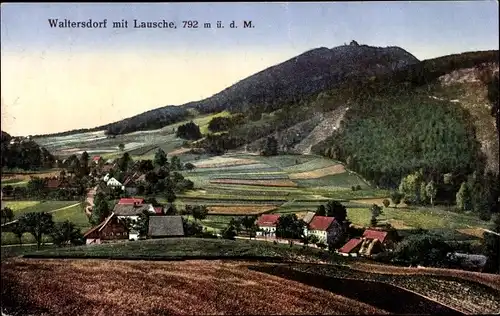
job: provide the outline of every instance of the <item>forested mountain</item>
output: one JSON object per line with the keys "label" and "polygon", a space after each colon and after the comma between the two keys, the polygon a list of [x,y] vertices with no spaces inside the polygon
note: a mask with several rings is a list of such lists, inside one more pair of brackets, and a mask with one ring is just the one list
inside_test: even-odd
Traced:
{"label": "forested mountain", "polygon": [[354,41],[349,45],[345,45],[329,49],[324,47],[311,50],[246,78],[209,98],[179,106],[167,106],[153,110],[113,123],[90,129],[83,129],[55,134],[51,136],[59,136],[91,131],[106,130],[110,134],[120,134],[143,130],[157,129],[170,124],[188,119],[192,112],[188,109],[194,109],[201,113],[208,113],[226,110],[234,112],[270,112],[279,109],[288,104],[294,104],[318,92],[335,86],[347,79],[364,78],[390,73],[395,70],[419,62],[413,55],[398,47],[373,47],[365,45],[359,45]]}

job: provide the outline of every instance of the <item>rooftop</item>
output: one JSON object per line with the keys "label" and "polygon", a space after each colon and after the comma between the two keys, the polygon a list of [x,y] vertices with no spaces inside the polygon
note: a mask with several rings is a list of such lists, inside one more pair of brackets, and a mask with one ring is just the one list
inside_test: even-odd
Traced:
{"label": "rooftop", "polygon": [[184,236],[184,231],[183,224],[181,216],[150,216],[149,220],[149,224],[148,235],[152,237],[163,237]]}
{"label": "rooftop", "polygon": [[151,204],[143,204],[139,205],[129,204],[116,204],[113,210],[114,213],[118,216],[136,216],[140,215],[144,212],[149,210],[151,206]]}
{"label": "rooftop", "polygon": [[383,243],[386,240],[388,233],[389,232],[377,230],[365,230],[363,237],[367,239],[377,239],[381,242]]}
{"label": "rooftop", "polygon": [[335,218],[333,217],[319,216],[314,216],[312,220],[309,224],[309,228],[310,230],[314,230],[325,231],[329,229],[331,225],[335,222]]}
{"label": "rooftop", "polygon": [[264,214],[260,216],[257,223],[258,226],[276,226],[277,222],[280,217],[280,215],[278,214]]}

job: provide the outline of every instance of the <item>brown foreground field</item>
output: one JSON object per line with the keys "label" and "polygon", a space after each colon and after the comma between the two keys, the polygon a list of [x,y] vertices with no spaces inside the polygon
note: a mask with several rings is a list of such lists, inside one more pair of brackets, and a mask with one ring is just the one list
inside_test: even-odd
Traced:
{"label": "brown foreground field", "polygon": [[418,269],[406,267],[401,267],[386,265],[359,263],[351,264],[352,269],[373,273],[389,274],[394,275],[429,275],[451,277],[458,277],[462,279],[478,283],[500,290],[500,275],[460,270],[433,268],[422,268]]}
{"label": "brown foreground field", "polygon": [[223,261],[199,261],[165,262],[86,260],[55,260],[15,259],[2,264],[2,305],[8,314],[65,315],[163,315],[214,314],[387,314],[387,311],[298,282],[247,269],[248,263]]}

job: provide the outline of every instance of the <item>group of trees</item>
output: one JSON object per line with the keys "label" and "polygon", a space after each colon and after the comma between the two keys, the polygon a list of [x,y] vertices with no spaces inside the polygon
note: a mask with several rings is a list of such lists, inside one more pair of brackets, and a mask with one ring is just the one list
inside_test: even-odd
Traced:
{"label": "group of trees", "polygon": [[176,106],[167,106],[162,108],[146,112],[120,121],[96,128],[95,130],[100,130],[105,129],[105,135],[112,136],[138,131],[158,129],[162,128],[168,125],[176,123],[185,120],[190,117],[190,113],[186,107]]}
{"label": "group of trees", "polygon": [[1,209],[1,223],[3,224],[12,221],[14,217],[14,213],[12,209],[8,207],[3,207],[5,208]]}
{"label": "group of trees", "polygon": [[266,156],[273,156],[278,155],[278,143],[277,139],[273,136],[271,136],[266,138],[266,140],[261,151],[261,155]]}
{"label": "group of trees", "polygon": [[178,137],[189,140],[196,140],[201,139],[203,135],[200,131],[199,126],[197,125],[192,121],[188,122],[188,123],[181,125],[177,128],[176,135]]}
{"label": "group of trees", "polygon": [[2,155],[1,156],[1,168],[5,167],[11,169],[19,168],[25,170],[37,170],[43,168],[51,168],[54,166],[56,159],[48,150],[43,147],[41,147],[34,141],[26,139],[16,141],[11,144],[12,136],[1,130],[0,141]]}
{"label": "group of trees", "polygon": [[243,114],[239,113],[231,116],[219,116],[215,117],[209,122],[208,126],[208,130],[213,133],[227,131],[238,125],[243,124],[245,121],[245,117]]}
{"label": "group of trees", "polygon": [[229,239],[234,239],[238,235],[243,232],[251,238],[256,236],[256,232],[258,231],[258,227],[256,223],[257,217],[255,216],[245,216],[239,219],[232,218],[226,227],[221,231],[222,238]]}
{"label": "group of trees", "polygon": [[455,177],[450,173],[444,174],[440,181],[436,181],[429,177],[427,181],[422,169],[408,175],[402,179],[398,189],[391,193],[391,199],[395,206],[403,202],[409,205],[429,205],[434,206],[436,202],[436,198],[439,197],[442,203],[448,200],[447,205],[454,202],[459,211],[472,211],[483,220],[489,220],[492,214],[498,211],[496,205],[499,189],[500,191],[496,176],[490,172],[483,174],[475,172],[470,175],[462,182],[458,182],[458,187],[456,182],[464,179],[460,177]]}
{"label": "group of trees", "polygon": [[20,245],[22,242],[22,237],[25,233],[29,233],[35,238],[38,250],[42,243],[44,236],[50,236],[53,243],[59,246],[74,245],[79,245],[83,244],[83,237],[79,229],[71,222],[67,220],[67,221],[60,223],[54,223],[52,214],[44,212],[33,212],[25,214],[19,218],[17,222],[11,224],[5,229],[8,229],[18,237]]}

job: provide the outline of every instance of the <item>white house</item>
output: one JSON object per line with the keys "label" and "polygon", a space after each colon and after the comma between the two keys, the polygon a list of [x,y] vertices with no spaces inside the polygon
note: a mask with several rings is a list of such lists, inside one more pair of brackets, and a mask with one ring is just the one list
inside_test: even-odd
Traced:
{"label": "white house", "polygon": [[117,180],[113,177],[111,177],[107,182],[107,186],[116,187],[122,187],[122,183]]}
{"label": "white house", "polygon": [[280,216],[279,214],[264,214],[259,217],[259,218],[257,222],[259,229],[256,234],[258,236],[264,236],[275,237],[276,233],[276,227],[278,220]]}
{"label": "white house", "polygon": [[334,240],[338,235],[341,231],[341,225],[336,221],[334,217],[318,216],[314,216],[307,227],[307,235],[315,235],[319,241],[326,244],[330,241]]}

